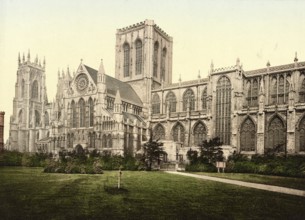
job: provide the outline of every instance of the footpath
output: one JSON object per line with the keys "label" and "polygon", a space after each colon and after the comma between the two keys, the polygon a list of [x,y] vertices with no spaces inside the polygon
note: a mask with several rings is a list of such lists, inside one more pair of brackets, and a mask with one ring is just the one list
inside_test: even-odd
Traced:
{"label": "footpath", "polygon": [[301,190],[284,187],[270,185],[254,183],[247,182],[235,180],[221,178],[208,176],[204,175],[193,174],[181,172],[173,171],[164,171],[167,173],[185,176],[201,179],[219,182],[236,185],[252,188],[269,191],[274,192],[287,194],[305,197],[305,191]]}

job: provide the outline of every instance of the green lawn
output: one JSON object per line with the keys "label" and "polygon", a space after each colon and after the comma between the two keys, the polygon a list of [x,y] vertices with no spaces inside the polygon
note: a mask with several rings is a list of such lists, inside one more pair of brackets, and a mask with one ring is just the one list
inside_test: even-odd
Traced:
{"label": "green lawn", "polygon": [[108,187],[114,186],[117,178],[117,172],[109,171],[102,175],[44,174],[40,168],[0,168],[0,211],[1,219],[124,219],[305,219],[305,198],[263,191],[237,186],[164,173],[160,172],[138,172],[124,171],[122,176],[124,191],[116,194],[105,191],[104,184]]}
{"label": "green lawn", "polygon": [[305,190],[305,178],[282,177],[280,176],[271,176],[255,174],[251,174],[231,173],[216,173],[196,172],[192,172],[193,174],[204,175],[215,177],[237,180],[254,183],[258,183],[285,187],[292,188],[296,189]]}

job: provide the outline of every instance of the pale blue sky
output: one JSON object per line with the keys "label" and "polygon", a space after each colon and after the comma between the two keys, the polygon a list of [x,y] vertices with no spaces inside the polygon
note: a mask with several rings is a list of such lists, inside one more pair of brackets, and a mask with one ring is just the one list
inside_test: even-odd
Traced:
{"label": "pale blue sky", "polygon": [[195,79],[200,69],[202,77],[206,76],[212,59],[216,68],[234,65],[237,57],[239,57],[245,70],[263,68],[269,59],[272,65],[279,65],[293,62],[294,54],[297,50],[300,62],[305,60],[305,1],[297,0],[282,1],[268,0],[251,1],[243,0],[220,1],[180,0],[118,0],[114,1],[108,0],[26,0],[0,0],[0,66],[1,70],[0,93],[1,102],[0,109],[6,111],[5,124],[5,140],[8,136],[8,130],[9,118],[12,113],[13,100],[16,77],[18,52],[26,52],[30,49],[33,60],[37,53],[40,58],[46,57],[47,65],[46,69],[48,97],[50,101],[55,96],[58,70],[66,69],[68,65],[72,71],[77,68],[82,57],[84,63],[94,68],[98,68],[99,62],[103,57],[106,73],[114,76],[114,66],[115,58],[114,54],[116,29],[149,19],[153,19],[163,30],[173,37],[173,82],[177,81],[180,73],[183,80]]}

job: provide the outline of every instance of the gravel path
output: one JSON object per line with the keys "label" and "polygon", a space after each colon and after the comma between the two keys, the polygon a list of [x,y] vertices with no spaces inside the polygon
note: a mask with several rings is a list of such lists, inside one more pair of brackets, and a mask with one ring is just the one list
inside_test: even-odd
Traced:
{"label": "gravel path", "polygon": [[197,178],[200,179],[215,181],[230,184],[236,185],[253,188],[263,190],[275,192],[282,193],[299,196],[305,197],[305,191],[301,190],[293,189],[285,187],[281,187],[277,186],[269,185],[254,183],[246,182],[235,180],[221,178],[208,176],[204,175],[200,175],[187,173],[182,172],[170,171],[164,171],[167,173],[186,176]]}

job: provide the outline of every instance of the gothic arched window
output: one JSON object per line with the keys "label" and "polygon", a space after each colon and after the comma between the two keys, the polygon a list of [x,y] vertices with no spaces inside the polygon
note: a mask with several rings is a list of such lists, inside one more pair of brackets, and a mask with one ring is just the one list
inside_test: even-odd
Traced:
{"label": "gothic arched window", "polygon": [[194,145],[198,146],[198,145],[202,143],[202,141],[206,139],[206,136],[207,132],[205,126],[202,122],[200,122],[196,124],[194,128]]}
{"label": "gothic arched window", "polygon": [[32,85],[32,91],[31,98],[36,99],[38,99],[38,82],[35,80]]}
{"label": "gothic arched window", "polygon": [[177,123],[173,128],[172,132],[173,140],[176,142],[180,142],[184,143],[185,139],[185,130],[182,124],[181,123]]}
{"label": "gothic arched window", "polygon": [[78,123],[76,122],[78,122],[77,118],[77,114],[76,107],[74,100],[71,102],[71,124],[73,128],[76,128]]}
{"label": "gothic arched window", "polygon": [[124,63],[123,67],[124,71],[124,77],[129,77],[130,73],[129,75],[130,65],[130,47],[128,43],[126,43],[123,45],[124,55]]}
{"label": "gothic arched window", "polygon": [[142,58],[143,60],[142,55],[142,41],[139,39],[137,39],[135,43],[136,47],[136,75],[141,74],[142,72]]}
{"label": "gothic arched window", "polygon": [[299,125],[299,142],[300,144],[299,151],[305,151],[305,118],[304,116]]}
{"label": "gothic arched window", "polygon": [[21,97],[23,98],[25,95],[25,83],[24,79],[22,79],[21,86]]}
{"label": "gothic arched window", "polygon": [[302,82],[301,87],[299,91],[300,91],[299,94],[299,102],[305,102],[305,77]]}
{"label": "gothic arched window", "polygon": [[108,148],[112,148],[112,139],[111,134],[108,134],[107,139],[107,146]]}
{"label": "gothic arched window", "polygon": [[165,131],[164,127],[160,124],[156,125],[155,129],[154,127],[153,135],[155,139],[159,139],[161,140],[165,139]]}
{"label": "gothic arched window", "polygon": [[19,112],[18,117],[18,122],[20,126],[22,122],[23,124],[23,111],[22,108]]}
{"label": "gothic arched window", "polygon": [[187,108],[189,104],[190,110],[194,110],[195,108],[195,102],[194,93],[192,89],[188,89],[184,92],[183,97],[183,111],[187,111]]}
{"label": "gothic arched window", "polygon": [[159,44],[157,40],[154,45],[154,49],[153,62],[153,76],[156,77],[157,77],[158,69],[158,58]]}
{"label": "gothic arched window", "polygon": [[175,94],[171,91],[169,92],[168,92],[166,96],[166,100],[164,101],[166,101],[165,106],[166,104],[166,112],[169,107],[169,112],[176,112],[176,103],[177,103]]}
{"label": "gothic arched window", "polygon": [[44,116],[45,126],[49,126],[49,115],[47,111],[46,111]]}
{"label": "gothic arched window", "polygon": [[257,79],[254,79],[252,89],[251,102],[251,106],[256,106],[258,103],[258,83]]}
{"label": "gothic arched window", "polygon": [[205,87],[202,93],[202,99],[201,97],[202,105],[202,109],[207,109],[207,88]]}
{"label": "gothic arched window", "polygon": [[277,102],[277,80],[274,76],[271,83],[271,104],[276,104]]}
{"label": "gothic arched window", "polygon": [[278,94],[278,104],[284,104],[284,77],[282,76],[281,75],[279,79]]}
{"label": "gothic arched window", "polygon": [[103,148],[107,148],[107,138],[105,134],[102,136],[102,146]]}
{"label": "gothic arched window", "polygon": [[41,126],[40,125],[40,115],[38,111],[36,109],[35,112],[35,127]]}
{"label": "gothic arched window", "polygon": [[266,148],[275,149],[273,148],[279,147],[281,151],[283,151],[286,144],[286,131],[283,121],[278,117],[274,117],[270,122],[269,126],[268,127],[268,137],[266,145]]}
{"label": "gothic arched window", "polygon": [[229,145],[230,143],[231,129],[231,84],[229,80],[226,76],[223,76],[218,80],[216,88],[216,136],[220,138],[220,141],[224,144]]}
{"label": "gothic arched window", "polygon": [[155,114],[159,114],[160,112],[160,99],[158,94],[156,92],[153,96],[152,103],[152,113]]}
{"label": "gothic arched window", "polygon": [[88,102],[89,106],[89,127],[95,126],[94,125],[94,103],[91,97],[90,97]]}
{"label": "gothic arched window", "polygon": [[79,101],[79,117],[80,121],[79,123],[80,127],[85,127],[86,115],[86,110],[85,101],[81,98]]}
{"label": "gothic arched window", "polygon": [[166,61],[167,49],[164,47],[162,51],[161,66],[161,80],[165,80],[165,75]]}
{"label": "gothic arched window", "polygon": [[256,141],[256,131],[255,126],[253,122],[250,118],[247,118],[243,123],[241,126],[240,135],[240,151],[255,151]]}

